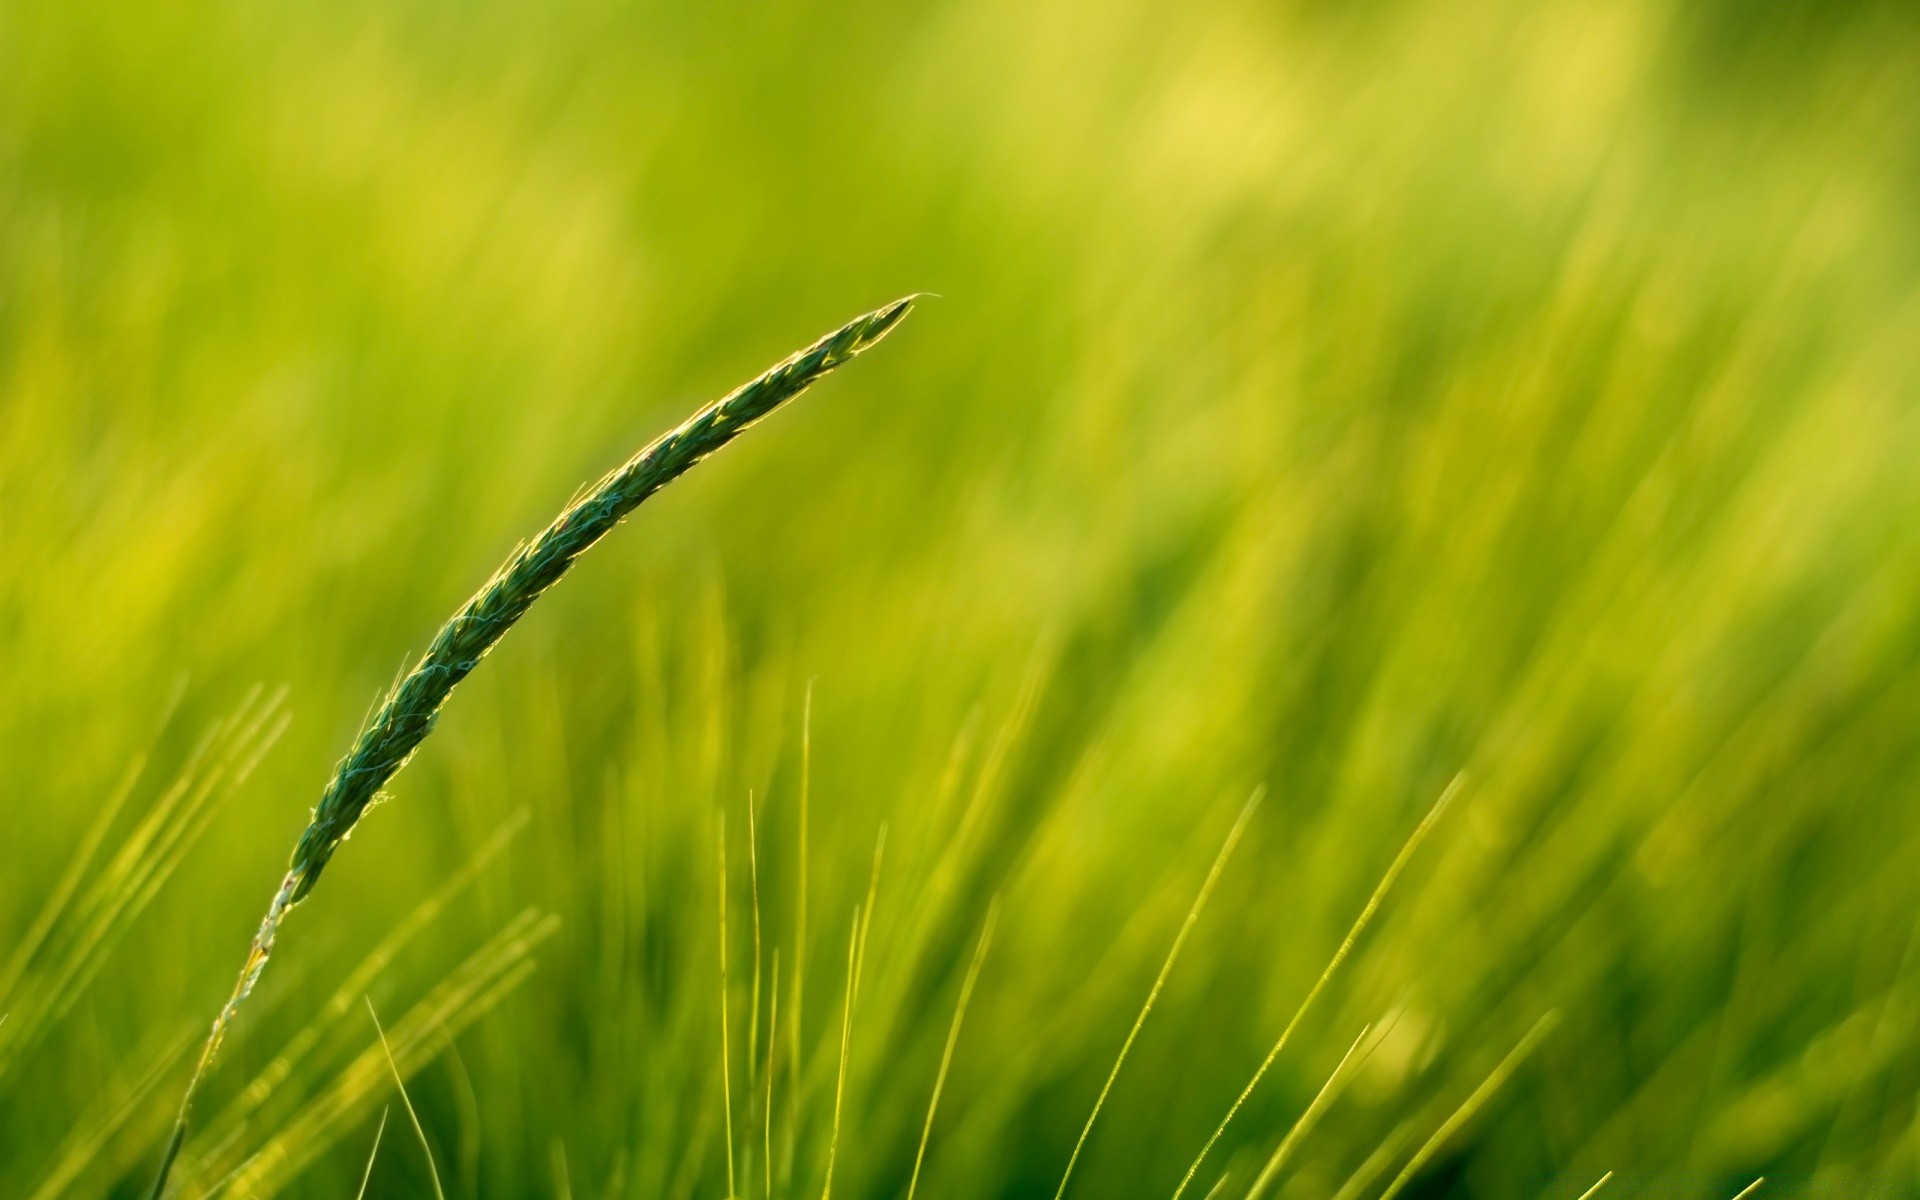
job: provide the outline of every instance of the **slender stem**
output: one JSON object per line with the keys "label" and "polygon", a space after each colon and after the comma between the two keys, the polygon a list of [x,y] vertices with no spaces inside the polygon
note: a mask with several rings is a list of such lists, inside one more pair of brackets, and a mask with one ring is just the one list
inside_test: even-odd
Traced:
{"label": "slender stem", "polygon": [[1267,1054],[1205,1143],[1173,1193],[1172,1200],[1179,1200],[1193,1181],[1207,1157],[1252,1093],[1278,1058],[1304,1018],[1352,950],[1382,902],[1421,844],[1463,785],[1465,775],[1456,775],[1404,844],[1379,881],[1324,970],[1303,999]]}
{"label": "slender stem", "polygon": [[961,986],[954,1014],[942,1053],[905,1199],[913,1200],[939,1103],[946,1081],[962,1024],[992,936],[997,917],[998,903],[997,898],[989,907],[975,951]]}
{"label": "slender stem", "polygon": [[193,1102],[236,1012],[258,982],[287,913],[310,893],[332,855],[433,728],[445,700],[530,606],[568,571],[576,559],[654,493],[815,382],[876,343],[906,316],[917,297],[908,296],[853,320],[701,410],[639,452],[566,507],[542,533],[516,549],[489,582],[442,626],[422,658],[385,698],[336,769],[293,852],[291,862],[256,933],[232,993],[215,1017],[184,1094],[148,1198],[161,1200],[190,1123]]}
{"label": "slender stem", "polygon": [[719,969],[720,987],[719,1007],[722,1078],[722,1109],[728,1185],[728,1200],[738,1196],[735,1179],[729,1038],[729,1002],[730,998],[727,939],[728,935],[726,893],[727,889],[724,810],[719,814],[718,859]]}
{"label": "slender stem", "polygon": [[1252,814],[1264,796],[1264,788],[1254,791],[1231,828],[1174,940],[1145,1001],[1127,1035],[1074,1146],[1053,1200],[1063,1200],[1076,1165],[1107,1098],[1189,935],[1220,877]]}
{"label": "slender stem", "polygon": [[[1558,1013],[1550,1010],[1534,1024],[1513,1049],[1469,1096],[1435,1131],[1415,1153],[1381,1195],[1380,1200],[1395,1200],[1452,1136],[1479,1112],[1514,1073],[1543,1037],[1551,1030],[1558,1020]],[[1745,1200],[1749,1192],[1743,1192],[1734,1200]]]}

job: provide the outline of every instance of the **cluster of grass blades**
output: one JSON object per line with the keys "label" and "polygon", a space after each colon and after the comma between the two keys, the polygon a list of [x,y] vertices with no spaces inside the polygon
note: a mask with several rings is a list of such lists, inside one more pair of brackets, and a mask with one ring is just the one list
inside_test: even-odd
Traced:
{"label": "cluster of grass blades", "polygon": [[[448,622],[421,661],[380,705],[328,786],[252,944],[240,977],[195,1059],[149,1195],[272,1195],[327,1151],[391,1088],[415,1137],[433,1195],[445,1198],[440,1160],[405,1082],[529,977],[533,951],[558,928],[556,916],[530,908],[513,917],[389,1025],[376,1016],[369,990],[387,967],[528,824],[521,808],[344,976],[325,1003],[198,1133],[191,1127],[195,1100],[235,1016],[258,983],[286,914],[309,894],[328,860],[424,738],[451,690],[573,561],[651,493],[889,331],[911,308],[911,297],[861,317],[697,414],[579,497]],[[812,1163],[820,1200],[832,1200],[844,1138],[856,1035],[886,1041],[933,931],[964,919],[968,852],[976,850],[1009,754],[1031,712],[1031,685],[986,756],[973,792],[960,804],[948,845],[903,904],[904,961],[876,966],[871,944],[888,835],[881,824],[864,888],[847,925],[843,988],[820,1056],[803,1060],[812,690],[802,718],[792,940],[784,1011],[781,946],[763,934],[761,814],[750,794],[744,807],[752,966],[740,990],[731,949],[726,808],[718,813],[716,868],[719,963],[719,1133],[729,1198],[803,1193],[796,1159],[802,1107],[813,1094],[824,1114]],[[0,1078],[67,1009],[104,956],[178,864],[221,797],[243,781],[286,722],[281,697],[256,693],[213,729],[114,856],[94,863],[144,766],[136,762],[0,976]],[[1361,940],[1410,862],[1465,786],[1456,776],[1394,854],[1322,969],[1180,1177],[1169,1200],[1197,1194],[1210,1165],[1216,1173],[1204,1197],[1270,1196],[1297,1151],[1395,1027],[1397,1009],[1363,1024],[1329,1075],[1268,1150],[1240,1148],[1222,1169],[1211,1157]],[[1548,1009],[1423,1139],[1415,1117],[1406,1117],[1333,1193],[1338,1200],[1397,1200],[1489,1104],[1554,1028],[1559,1014]],[[1067,1200],[1116,1083],[1265,795],[1257,788],[1230,824],[1113,1058],[1058,1177],[1054,1200]],[[173,1030],[136,1063],[125,1082],[58,1152],[32,1200],[63,1195],[154,1092],[191,1044],[187,1030]],[[905,1200],[918,1196],[962,1033],[1002,917],[996,894],[975,926],[904,1175]],[[375,1037],[328,1079],[317,1076],[323,1043],[338,1044],[363,1011]],[[689,1194],[711,1127],[704,1112],[670,1194]],[[358,1183],[365,1197],[387,1132],[391,1105],[381,1112]],[[574,1195],[566,1148],[552,1145],[553,1193]],[[745,1040],[733,1041],[735,991],[746,991]],[[1119,958],[1131,957],[1139,939],[1122,934]],[[625,1188],[623,1165],[608,1193]],[[775,1136],[784,1098],[784,1140]]]}
{"label": "cluster of grass blades", "polygon": [[173,874],[215,813],[220,802],[241,785],[285,727],[284,695],[265,695],[256,689],[228,716],[208,729],[174,778],[165,784],[115,851],[101,862],[103,847],[147,771],[149,754],[136,756],[102,806],[55,886],[0,971],[0,1082],[70,1008],[131,924]]}
{"label": "cluster of grass blades", "polygon": [[[214,1020],[188,1082],[149,1194],[155,1200],[165,1195],[172,1168],[186,1140],[196,1096],[236,1013],[256,986],[288,912],[309,894],[334,852],[429,733],[446,698],[542,593],[555,584],[581,555],[652,494],[811,385],[884,337],[910,310],[916,297],[906,297],[855,319],[693,415],[613,471],[568,506],[541,534],[515,551],[494,577],[443,626],[424,655],[379,706],[328,783],[252,942],[234,989]],[[389,1066],[398,1071],[383,1035]]]}
{"label": "cluster of grass blades", "polygon": [[[595,485],[504,566],[444,627],[422,659],[381,704],[330,782],[249,950],[244,969],[196,1059],[149,1195],[165,1196],[188,1140],[195,1099],[235,1015],[258,983],[286,914],[310,893],[327,861],[427,734],[450,691],[571,563],[646,497],[814,381],[882,338],[913,305],[910,297],[859,318],[697,414]],[[530,909],[511,921],[388,1030],[374,1015],[366,989],[401,946],[433,920],[451,896],[491,861],[526,821],[523,809],[344,979],[324,1008],[218,1118],[191,1155],[200,1195],[268,1194],[313,1160],[391,1079],[420,1143],[435,1195],[444,1195],[433,1150],[403,1081],[531,972],[530,951],[554,930],[555,918]],[[717,860],[720,994],[720,1109],[728,1195],[776,1194],[776,1086],[781,1016],[779,947],[763,954],[758,823],[751,797],[746,808],[752,950],[745,1052],[745,1103],[735,1105],[727,896],[729,881],[724,809],[719,815]],[[1199,1176],[1209,1155],[1288,1044],[1462,784],[1454,780],[1394,857],[1320,975],[1181,1178],[1171,1200],[1181,1200]],[[886,830],[881,826],[863,899],[852,910],[835,1052],[828,1056],[831,1098],[820,1173],[820,1200],[833,1197],[852,1047],[881,878]],[[1117,1078],[1264,794],[1257,789],[1233,821],[1116,1055],[1059,1176],[1055,1200],[1064,1200]],[[324,1037],[354,1010],[364,1003],[378,1037],[315,1097],[281,1118],[266,1145],[241,1153],[242,1134]],[[788,1044],[792,1057],[785,1170],[791,1174],[800,1100],[811,1085],[801,1066],[811,690],[802,739],[798,864]],[[998,899],[988,905],[954,1003],[905,1185],[908,1200],[917,1195],[956,1048],[998,922]],[[1265,1194],[1295,1148],[1378,1040],[1369,1024],[1251,1181],[1248,1198]],[[1402,1166],[1386,1193],[1397,1193],[1510,1075],[1552,1024],[1548,1013],[1455,1113]],[[922,931],[954,900],[956,860],[948,856],[930,874],[913,915]],[[990,767],[961,818],[961,834],[973,827],[995,772]],[[278,706],[270,702],[251,716],[238,746],[250,746]],[[559,1195],[571,1193],[564,1148],[556,1144],[552,1168]],[[383,1112],[362,1177],[362,1193],[372,1174],[387,1121]],[[1222,1194],[1233,1178],[1230,1168],[1207,1194]],[[69,1176],[57,1175],[42,1192],[50,1197]],[[767,980],[763,1048],[762,974]],[[77,885],[67,880],[53,908]]]}
{"label": "cluster of grass blades", "polygon": [[[0,969],[0,1087],[20,1078],[22,1066],[69,1014],[164,885],[174,876],[225,800],[234,795],[287,726],[283,695],[255,688],[230,712],[204,731],[173,775],[152,782],[152,749],[137,754],[102,804],[51,891]],[[47,1168],[28,1194],[36,1200],[60,1197],[135,1117],[189,1043],[189,1030],[167,1028],[153,1031],[116,1080],[52,1151]],[[155,741],[170,723],[186,687],[177,686]],[[129,825],[110,851],[108,845],[122,824]]]}

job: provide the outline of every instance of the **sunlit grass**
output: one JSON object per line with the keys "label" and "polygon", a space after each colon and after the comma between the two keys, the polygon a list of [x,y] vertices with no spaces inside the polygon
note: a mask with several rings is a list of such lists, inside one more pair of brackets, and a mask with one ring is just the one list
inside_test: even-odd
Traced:
{"label": "sunlit grass", "polygon": [[[640,510],[476,671],[314,892],[208,1074],[173,1182],[179,1196],[507,1196],[707,1198],[1157,1196],[1329,1200],[1650,1195],[1916,1194],[1920,904],[1920,548],[1920,243],[1913,226],[1920,36],[1901,5],[1590,0],[1352,5],[975,0],[920,6],[399,5],[135,11],[86,1],[0,10],[0,1185],[0,1196],[138,1195],[150,1180],[197,1046],[341,751],[439,623],[575,483],[873,297],[932,288],[931,319]],[[1246,796],[1267,790],[1199,914],[1184,924]],[[401,1076],[423,1138],[381,1130]]]}

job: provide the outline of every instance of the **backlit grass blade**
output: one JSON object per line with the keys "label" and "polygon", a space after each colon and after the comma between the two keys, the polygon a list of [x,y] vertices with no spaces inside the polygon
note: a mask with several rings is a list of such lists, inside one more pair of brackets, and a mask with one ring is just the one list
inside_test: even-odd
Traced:
{"label": "backlit grass blade", "polygon": [[538,598],[564,575],[575,560],[652,494],[818,380],[884,337],[909,311],[916,297],[903,298],[854,320],[693,415],[606,476],[570,505],[537,537],[519,547],[486,585],[444,624],[415,668],[398,682],[361,731],[348,755],[337,767],[296,846],[289,867],[254,938],[232,994],[216,1017],[192,1074],[150,1195],[159,1200],[187,1129],[193,1098],[238,1008],[252,990],[268,960],[284,916],[311,891],[331,857],[384,787],[430,733],[447,697]]}

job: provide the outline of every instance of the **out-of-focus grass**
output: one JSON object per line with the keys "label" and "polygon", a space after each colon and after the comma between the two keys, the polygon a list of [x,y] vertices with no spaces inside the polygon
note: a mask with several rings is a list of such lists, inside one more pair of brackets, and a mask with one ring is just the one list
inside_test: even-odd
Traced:
{"label": "out-of-focus grass", "polygon": [[[1603,0],[1359,5],[972,0],[951,4],[146,6],[78,2],[0,7],[0,969],[0,1194],[131,1194],[150,1168],[186,1064],[321,784],[374,696],[518,537],[645,437],[843,315],[917,288],[943,294],[898,342],[645,511],[500,648],[297,919],[207,1093],[181,1178],[198,1195],[235,1169],[261,1194],[352,1195],[392,1082],[361,997],[378,1006],[450,1195],[713,1196],[725,1193],[713,833],[727,813],[734,1168],[741,1196],[764,1192],[766,1013],[754,1018],[746,805],[755,796],[763,1008],[780,951],[772,1190],[806,1196],[822,1186],[854,909],[867,913],[833,1194],[904,1191],[957,996],[992,896],[1000,919],[957,1042],[917,1191],[921,1196],[1048,1195],[1233,814],[1257,783],[1270,792],[1183,951],[1075,1167],[1072,1195],[1169,1194],[1316,976],[1410,828],[1457,770],[1470,781],[1324,999],[1208,1159],[1245,1188],[1362,1027],[1381,1032],[1268,1194],[1376,1195],[1548,1011],[1559,1023],[1402,1195],[1573,1196],[1610,1168],[1613,1194],[1729,1195],[1749,1180],[1920,1191],[1920,929],[1920,305],[1920,27],[1903,5]],[[367,1194],[425,1194],[426,1159],[395,1127]],[[797,937],[803,696],[813,680],[804,934]]]}

